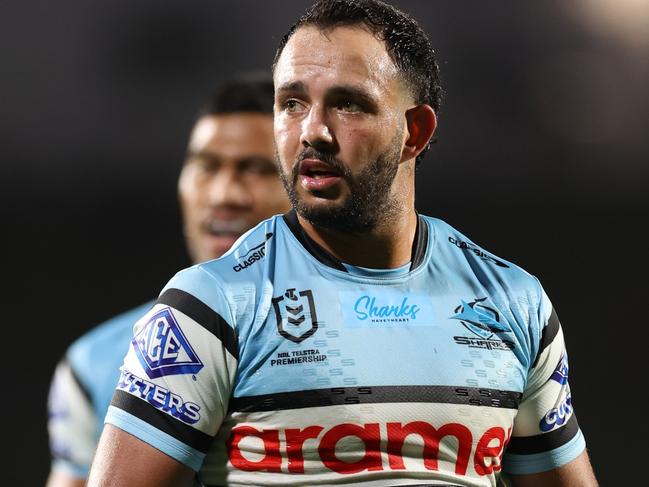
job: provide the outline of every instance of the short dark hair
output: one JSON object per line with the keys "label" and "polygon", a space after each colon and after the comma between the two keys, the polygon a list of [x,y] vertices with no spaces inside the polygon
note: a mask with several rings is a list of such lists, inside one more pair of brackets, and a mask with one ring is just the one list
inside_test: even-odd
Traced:
{"label": "short dark hair", "polygon": [[430,105],[437,113],[440,109],[443,91],[441,85],[438,66],[430,40],[414,18],[392,6],[378,0],[319,0],[296,22],[292,25],[280,42],[273,61],[273,72],[285,46],[294,33],[302,26],[312,25],[326,31],[338,27],[360,25],[365,27],[380,40],[384,42],[387,50],[409,88],[416,103]]}
{"label": "short dark hair", "polygon": [[257,113],[273,115],[274,93],[273,81],[271,74],[266,72],[247,72],[237,74],[220,84],[214,91],[199,111],[199,116],[217,115],[242,112]]}
{"label": "short dark hair", "polygon": [[[324,31],[331,30],[337,27],[361,25],[366,28],[378,39],[384,42],[388,53],[395,64],[417,104],[429,104],[437,114],[441,106],[443,95],[438,64],[429,38],[413,17],[379,0],[318,0],[290,28],[281,40],[275,54],[272,66],[273,73],[287,42],[299,28],[305,26],[314,26]],[[418,164],[430,146],[430,142],[417,158]]]}

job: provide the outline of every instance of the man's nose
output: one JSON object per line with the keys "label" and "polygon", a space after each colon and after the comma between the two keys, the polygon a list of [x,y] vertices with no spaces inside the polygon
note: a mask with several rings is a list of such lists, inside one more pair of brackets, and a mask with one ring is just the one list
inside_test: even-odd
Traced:
{"label": "man's nose", "polygon": [[215,207],[224,206],[233,206],[242,207],[251,205],[251,197],[250,190],[240,172],[235,166],[224,165],[219,170],[210,180],[207,189],[207,199],[210,205]]}
{"label": "man's nose", "polygon": [[317,105],[313,105],[308,114],[302,121],[300,142],[306,147],[312,147],[318,149],[332,146],[335,142],[334,136],[330,121],[326,109]]}

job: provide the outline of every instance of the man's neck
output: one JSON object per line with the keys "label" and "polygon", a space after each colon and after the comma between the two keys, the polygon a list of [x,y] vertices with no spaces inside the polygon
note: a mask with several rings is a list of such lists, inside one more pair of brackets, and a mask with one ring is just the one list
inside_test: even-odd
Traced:
{"label": "man's neck", "polygon": [[339,260],[346,263],[361,267],[384,269],[396,268],[404,265],[411,261],[413,243],[417,229],[417,214],[412,207],[397,218],[392,218],[389,223],[385,223],[368,232],[360,233],[341,232],[322,228],[312,224],[297,214],[299,223],[309,237],[320,246]]}

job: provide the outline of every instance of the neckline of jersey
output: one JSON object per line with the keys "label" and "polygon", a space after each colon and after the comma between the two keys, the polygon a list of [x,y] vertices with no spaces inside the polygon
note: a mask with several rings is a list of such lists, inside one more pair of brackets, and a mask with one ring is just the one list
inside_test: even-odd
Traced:
{"label": "neckline of jersey", "polygon": [[397,278],[406,275],[410,272],[411,262],[405,264],[396,268],[385,268],[377,269],[351,265],[343,262],[343,264],[348,272],[353,275],[367,277],[392,277]]}
{"label": "neckline of jersey", "polygon": [[436,241],[436,230],[434,224],[417,213],[418,221],[416,233],[412,248],[412,258],[410,263],[405,265],[407,272],[399,272],[402,268],[397,268],[395,273],[395,269],[387,269],[388,273],[382,274],[380,269],[366,269],[370,272],[350,272],[347,267],[352,265],[342,262],[319,245],[307,235],[299,223],[295,211],[292,210],[278,218],[286,228],[290,236],[301,251],[307,254],[318,263],[320,267],[338,275],[342,274],[347,279],[369,282],[378,282],[389,284],[395,282],[401,282],[417,274],[425,267],[424,263],[428,262]]}

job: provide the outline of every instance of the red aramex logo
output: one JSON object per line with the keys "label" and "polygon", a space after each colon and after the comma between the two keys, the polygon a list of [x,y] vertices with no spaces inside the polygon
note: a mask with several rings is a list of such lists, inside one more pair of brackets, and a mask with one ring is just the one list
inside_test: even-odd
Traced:
{"label": "red aramex logo", "polygon": [[[288,472],[297,474],[304,473],[303,443],[309,439],[319,439],[317,450],[323,465],[331,470],[340,474],[352,474],[364,471],[405,470],[402,449],[408,435],[419,435],[423,441],[423,464],[427,470],[438,470],[439,445],[442,438],[449,436],[456,437],[458,446],[455,470],[456,475],[466,475],[472,451],[473,435],[467,427],[458,423],[449,423],[436,428],[429,423],[421,421],[406,423],[387,423],[387,439],[386,452],[388,456],[388,465],[383,464],[381,456],[381,435],[379,423],[370,423],[362,425],[347,423],[336,425],[327,430],[321,426],[309,426],[303,429],[285,429],[286,446],[281,450],[280,430],[272,429],[259,430],[251,426],[240,426],[233,429],[227,443],[227,448],[230,461],[234,468],[245,471],[281,472],[282,463],[286,460]],[[495,426],[486,430],[477,443],[473,459],[473,466],[478,475],[483,476],[501,470],[501,462],[503,451],[511,436],[511,427],[506,433],[502,427]],[[363,457],[353,462],[342,461],[336,455],[336,444],[345,437],[355,437],[361,440],[364,445],[365,452]],[[241,441],[247,437],[257,437],[263,442],[265,456],[257,461],[250,461],[244,457],[239,446]]]}

